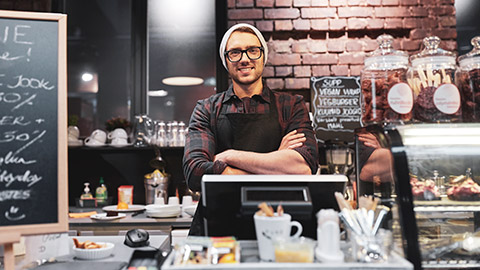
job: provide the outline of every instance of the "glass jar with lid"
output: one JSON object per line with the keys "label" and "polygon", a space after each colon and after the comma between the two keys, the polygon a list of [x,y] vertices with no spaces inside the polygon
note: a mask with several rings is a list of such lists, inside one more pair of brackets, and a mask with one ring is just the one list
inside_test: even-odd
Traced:
{"label": "glass jar with lid", "polygon": [[480,36],[472,37],[471,43],[473,46],[473,50],[466,54],[461,56],[458,58],[459,64],[459,70],[457,73],[457,82],[462,94],[462,116],[464,122],[476,122],[480,121]]}
{"label": "glass jar with lid", "polygon": [[457,122],[462,120],[461,97],[460,93],[455,83],[456,63],[456,57],[455,53],[439,48],[441,40],[435,36],[430,36],[423,39],[424,48],[421,52],[410,57],[411,65],[407,76],[411,87],[413,89],[415,98],[413,112],[414,120],[422,122]]}
{"label": "glass jar with lid", "polygon": [[379,36],[377,40],[379,48],[366,56],[365,61],[365,65],[361,73],[362,103],[362,120],[363,124],[392,122],[401,123],[410,121],[412,117],[413,97],[413,93],[410,87],[407,83],[406,75],[408,67],[408,57],[407,53],[392,49],[393,37],[385,34]]}

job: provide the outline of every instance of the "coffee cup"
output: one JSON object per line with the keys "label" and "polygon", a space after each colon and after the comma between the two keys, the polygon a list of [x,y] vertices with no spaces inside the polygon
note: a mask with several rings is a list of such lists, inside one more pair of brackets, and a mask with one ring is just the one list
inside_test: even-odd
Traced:
{"label": "coffee cup", "polygon": [[172,196],[168,198],[168,204],[171,205],[179,205],[179,201],[178,197]]}
{"label": "coffee cup", "polygon": [[114,138],[111,142],[112,145],[127,145],[128,143],[127,138]]}
{"label": "coffee cup", "polygon": [[116,128],[116,129],[108,133],[108,139],[112,140],[116,138],[120,138],[127,139],[128,137],[128,135],[125,129],[121,128]]}
{"label": "coffee cup", "polygon": [[71,141],[75,141],[79,138],[80,132],[77,126],[68,126],[68,140]]}
{"label": "coffee cup", "polygon": [[107,139],[107,135],[105,131],[99,129],[95,129],[89,137],[92,139],[99,141],[97,142],[105,143]]}
{"label": "coffee cup", "polygon": [[85,139],[85,144],[91,146],[104,145],[106,141],[107,135],[103,130],[98,129],[94,131],[93,131],[91,135]]}
{"label": "coffee cup", "polygon": [[185,195],[187,196],[183,196],[182,199],[182,205],[185,206],[192,205],[193,203],[193,201],[192,196],[191,196]]}
{"label": "coffee cup", "polygon": [[297,232],[291,237],[298,237],[302,234],[303,229],[302,225],[297,221],[292,221],[290,215],[285,213],[280,216],[276,213],[273,217],[254,215],[254,221],[257,240],[260,258],[263,261],[275,261],[275,252],[273,242],[274,239],[279,238],[287,238],[291,236],[292,227],[297,227]]}

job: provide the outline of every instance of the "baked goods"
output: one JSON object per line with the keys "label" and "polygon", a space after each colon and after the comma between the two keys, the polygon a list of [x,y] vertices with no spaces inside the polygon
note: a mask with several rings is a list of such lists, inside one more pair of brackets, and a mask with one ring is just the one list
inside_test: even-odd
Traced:
{"label": "baked goods", "polygon": [[94,249],[103,248],[106,246],[103,244],[98,244],[94,242],[90,241],[80,242],[77,238],[73,238],[73,242],[74,242],[76,248],[85,249]]}
{"label": "baked goods", "polygon": [[421,200],[439,200],[440,198],[440,193],[437,186],[436,186],[434,181],[429,179],[429,180],[422,181],[418,180],[418,178],[414,176],[411,176],[410,181],[410,183],[412,187],[412,194],[414,198],[414,199]]}
{"label": "baked goods", "polygon": [[476,201],[480,200],[480,186],[474,181],[470,178],[468,178],[460,184],[459,185],[453,186],[447,190],[447,194],[448,198],[452,200],[463,201]]}
{"label": "baked goods", "polygon": [[[272,206],[269,205],[265,202],[263,202],[258,205],[259,210],[255,213],[255,215],[271,217],[275,216],[275,213]],[[278,216],[282,216],[284,212],[283,206],[279,205],[277,207],[277,214]]]}

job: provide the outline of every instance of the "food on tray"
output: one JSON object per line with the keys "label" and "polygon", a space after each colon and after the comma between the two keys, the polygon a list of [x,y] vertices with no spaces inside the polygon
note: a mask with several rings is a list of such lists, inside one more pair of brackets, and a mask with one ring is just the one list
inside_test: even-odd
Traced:
{"label": "food on tray", "polygon": [[123,202],[119,202],[117,205],[117,209],[122,210],[128,209],[129,207],[127,203]]}
{"label": "food on tray", "polygon": [[450,184],[453,185],[458,185],[462,183],[469,178],[465,175],[460,175],[458,176],[450,176],[449,181]]}
{"label": "food on tray", "polygon": [[76,248],[85,249],[93,249],[104,248],[107,246],[104,244],[98,244],[94,242],[90,241],[80,242],[77,238],[73,238],[73,242],[74,242]]}
{"label": "food on tray", "polygon": [[473,201],[480,200],[480,186],[474,181],[470,178],[464,180],[461,184],[454,186],[448,189],[447,194],[449,199],[453,200],[464,201]]}
{"label": "food on tray", "polygon": [[235,237],[212,237],[212,246],[210,250],[212,264],[236,263],[239,263],[240,261],[239,245]]}
{"label": "food on tray", "polygon": [[429,179],[429,180],[422,181],[418,180],[418,178],[414,176],[411,176],[410,181],[410,183],[412,187],[412,194],[415,199],[420,200],[436,200],[440,199],[440,193],[437,186],[436,186],[434,181]]}
{"label": "food on tray", "polygon": [[185,241],[180,243],[175,246],[175,256],[174,265],[180,266],[184,265],[201,264],[210,264],[211,260],[211,255],[209,251],[212,245],[212,242],[210,238],[206,237],[190,236]]}
{"label": "food on tray", "polygon": [[[275,213],[272,206],[269,205],[265,202],[263,202],[258,205],[259,210],[255,213],[255,215],[271,217],[275,216]],[[280,205],[278,205],[277,210],[277,214],[278,216],[282,216],[284,212],[284,210],[282,206]]]}

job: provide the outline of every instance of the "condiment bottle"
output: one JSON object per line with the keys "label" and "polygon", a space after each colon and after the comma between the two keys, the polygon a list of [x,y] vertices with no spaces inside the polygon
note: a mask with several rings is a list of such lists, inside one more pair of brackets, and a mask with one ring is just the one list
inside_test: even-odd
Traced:
{"label": "condiment bottle", "polygon": [[91,193],[90,192],[89,183],[88,182],[84,183],[85,187],[84,188],[84,192],[81,196],[80,198],[83,199],[93,199],[93,197]]}
{"label": "condiment bottle", "polygon": [[473,46],[473,50],[464,55],[458,57],[459,65],[459,70],[457,73],[457,80],[459,88],[462,94],[462,117],[464,122],[476,122],[480,121],[480,36],[472,37],[471,43]]}
{"label": "condiment bottle", "polygon": [[95,198],[96,196],[97,203],[105,203],[108,197],[108,192],[106,186],[105,186],[103,177],[100,177],[100,181],[99,182],[100,186],[96,188],[96,193]]}
{"label": "condiment bottle", "polygon": [[456,62],[456,57],[455,53],[439,48],[440,42],[440,38],[434,36],[424,38],[423,43],[425,48],[419,53],[410,57],[412,65],[408,72],[408,77],[409,83],[414,91],[415,100],[413,109],[414,120],[422,122],[457,122],[462,120],[461,98],[459,90],[455,84]]}
{"label": "condiment bottle", "polygon": [[385,34],[379,36],[377,40],[379,48],[366,56],[364,63],[366,63],[361,73],[362,105],[362,122],[365,124],[372,123],[399,122],[401,123],[410,121],[412,117],[413,95],[411,88],[407,83],[406,75],[408,68],[408,54],[404,52],[392,49],[393,37]]}

